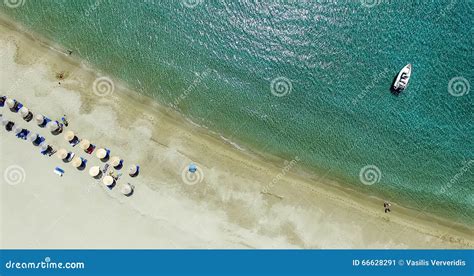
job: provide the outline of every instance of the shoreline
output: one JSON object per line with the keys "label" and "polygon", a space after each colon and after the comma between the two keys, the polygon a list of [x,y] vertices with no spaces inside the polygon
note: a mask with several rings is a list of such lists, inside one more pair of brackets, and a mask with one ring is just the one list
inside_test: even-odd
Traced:
{"label": "shoreline", "polygon": [[[368,218],[378,223],[387,223],[384,227],[409,229],[429,238],[447,242],[446,246],[461,247],[470,247],[474,244],[469,234],[470,228],[465,226],[425,214],[423,219],[418,217],[418,211],[394,205],[395,212],[388,217],[380,213],[380,199],[373,199],[354,190],[331,181],[320,183],[313,180],[319,178],[297,167],[285,174],[271,193],[283,196],[283,200],[260,195],[262,190],[282,169],[283,160],[247,150],[239,151],[223,139],[205,129],[194,125],[172,109],[152,101],[147,97],[127,89],[125,84],[114,79],[115,90],[110,99],[99,99],[103,104],[122,119],[117,120],[117,125],[125,129],[135,121],[146,121],[145,125],[149,127],[147,134],[151,142],[156,143],[153,147],[158,147],[166,151],[176,145],[172,153],[179,153],[182,158],[204,164],[204,171],[218,171],[217,175],[228,174],[228,170],[218,167],[218,163],[243,167],[237,176],[249,183],[238,187],[239,181],[227,178],[228,190],[219,195],[219,188],[210,187],[211,195],[217,194],[213,200],[214,207],[233,201],[225,198],[225,194],[230,192],[237,194],[250,191],[254,198],[247,201],[261,201],[259,207],[276,206],[280,209],[290,209],[308,212],[307,219],[312,218],[311,208],[327,210],[323,214],[338,204],[341,210],[336,212],[339,217],[343,217],[342,213],[350,210],[362,218]],[[53,66],[48,68],[54,73],[62,70],[67,72],[62,88],[77,91],[87,90],[83,83],[90,83],[99,75],[90,67],[84,67],[84,62],[63,54],[53,44],[54,54],[44,48],[50,49],[49,42],[30,34],[20,33],[17,24],[6,25],[3,17],[0,21],[1,32],[9,33],[17,44],[18,49],[30,47],[33,52],[45,53],[46,60],[54,60]],[[305,248],[315,248],[304,245],[314,243],[292,233],[292,228],[302,227],[303,219],[292,226],[282,227],[287,240],[294,241],[289,243]],[[239,206],[231,206],[226,212],[228,218],[236,214],[237,219],[230,219],[235,224],[249,228],[254,222],[248,222],[239,212],[247,212]],[[88,93],[76,93],[82,103],[78,114],[94,111],[98,105]],[[180,187],[189,198],[206,201],[208,194],[203,195]],[[171,167],[164,172],[171,178],[176,178],[176,174],[180,177],[181,167]],[[218,156],[212,156],[218,160],[201,160],[206,151],[220,152]],[[178,137],[180,144],[175,140],[176,136],[168,136],[165,131],[182,133],[184,138]],[[29,56],[17,51],[16,62],[22,59],[27,62]],[[14,94],[28,105],[34,104],[25,96]],[[132,156],[138,161],[143,159],[144,150]],[[202,149],[189,151],[190,145],[204,145]],[[324,208],[318,205],[318,199],[327,199]],[[119,146],[110,139],[107,139],[115,150]],[[152,185],[150,190],[161,190],[159,186]],[[320,242],[315,244],[322,244],[331,247],[331,242]],[[304,205],[301,209],[302,195],[306,196]],[[33,41],[32,45],[25,46],[24,41]],[[44,108],[38,108],[38,112],[45,112]],[[53,73],[49,82],[54,83]],[[435,246],[428,242],[424,246]],[[121,114],[121,110],[126,110],[126,114]],[[176,164],[187,163],[180,160]],[[414,243],[415,247],[424,245]],[[153,162],[155,157],[148,156]],[[446,237],[439,233],[448,233]],[[244,174],[250,170],[249,176]],[[410,244],[405,243],[408,247],[412,248]],[[163,125],[157,124],[166,121]],[[154,179],[150,176],[145,179]],[[159,132],[157,127],[162,127]],[[48,93],[42,97],[48,97]],[[231,176],[236,173],[230,172]],[[147,167],[151,171],[151,166]]]}

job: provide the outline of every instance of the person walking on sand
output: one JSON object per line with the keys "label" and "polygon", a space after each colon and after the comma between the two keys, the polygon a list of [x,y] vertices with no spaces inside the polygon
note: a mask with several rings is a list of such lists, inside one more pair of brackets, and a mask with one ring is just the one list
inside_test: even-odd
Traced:
{"label": "person walking on sand", "polygon": [[67,128],[68,124],[68,123],[66,115],[64,114],[62,118],[61,119],[63,123]]}
{"label": "person walking on sand", "polygon": [[385,201],[384,204],[384,212],[386,213],[391,212],[390,206],[391,208],[391,203],[390,203],[387,201]]}

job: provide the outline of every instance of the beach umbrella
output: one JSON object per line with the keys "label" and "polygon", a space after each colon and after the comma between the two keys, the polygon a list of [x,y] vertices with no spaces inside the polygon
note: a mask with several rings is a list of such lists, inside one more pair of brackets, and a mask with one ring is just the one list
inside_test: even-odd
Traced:
{"label": "beach umbrella", "polygon": [[73,131],[67,131],[64,135],[65,140],[68,141],[68,142],[73,140],[75,136],[75,135]]}
{"label": "beach umbrella", "polygon": [[138,173],[139,168],[138,165],[134,164],[130,166],[129,171],[129,175],[132,176],[136,176]]}
{"label": "beach umbrella", "polygon": [[94,166],[89,169],[89,174],[90,176],[95,177],[100,176],[98,175],[102,172],[101,171],[99,166]]}
{"label": "beach umbrella", "polygon": [[110,164],[114,167],[115,167],[119,166],[122,162],[121,158],[117,156],[113,156],[110,161]]}
{"label": "beach umbrella", "polygon": [[38,125],[42,125],[44,123],[45,117],[43,115],[39,114],[37,115],[36,115],[35,119]]}
{"label": "beach umbrella", "polygon": [[7,105],[10,109],[14,107],[15,105],[15,100],[14,100],[10,98],[9,98],[5,101]]}
{"label": "beach umbrella", "polygon": [[68,153],[66,149],[59,149],[57,152],[57,157],[62,160],[65,159],[68,155]]}
{"label": "beach umbrella", "polygon": [[133,186],[131,184],[127,183],[123,185],[122,185],[121,189],[121,193],[127,196],[131,194],[133,191]]}
{"label": "beach umbrella", "polygon": [[71,163],[73,167],[78,168],[82,165],[83,162],[81,158],[79,157],[75,157],[72,161]]}
{"label": "beach umbrella", "polygon": [[109,175],[108,175],[104,177],[103,180],[102,179],[104,185],[109,186],[109,187],[113,185],[115,181],[113,177]]}
{"label": "beach umbrella", "polygon": [[59,125],[57,121],[52,121],[48,122],[47,126],[50,131],[53,132],[59,129]]}
{"label": "beach umbrella", "polygon": [[85,139],[84,139],[80,142],[80,146],[83,150],[87,150],[90,146],[90,144],[89,140]]}
{"label": "beach umbrella", "polygon": [[29,137],[30,142],[32,142],[36,141],[39,137],[39,135],[37,134],[31,134]]}
{"label": "beach umbrella", "polygon": [[28,109],[29,108],[23,107],[21,108],[20,108],[19,112],[22,117],[24,118],[28,116],[30,112]]}
{"label": "beach umbrella", "polygon": [[6,126],[10,121],[5,118],[2,118],[1,122],[2,126]]}
{"label": "beach umbrella", "polygon": [[108,153],[106,149],[101,148],[97,150],[96,155],[97,158],[102,159],[107,157]]}
{"label": "beach umbrella", "polygon": [[16,125],[16,126],[13,127],[13,131],[15,135],[20,133],[23,129],[23,128]]}
{"label": "beach umbrella", "polygon": [[195,164],[191,163],[188,168],[188,171],[192,173],[195,173],[197,170],[197,166]]}
{"label": "beach umbrella", "polygon": [[49,146],[47,143],[43,143],[40,145],[41,151],[45,151],[48,150]]}

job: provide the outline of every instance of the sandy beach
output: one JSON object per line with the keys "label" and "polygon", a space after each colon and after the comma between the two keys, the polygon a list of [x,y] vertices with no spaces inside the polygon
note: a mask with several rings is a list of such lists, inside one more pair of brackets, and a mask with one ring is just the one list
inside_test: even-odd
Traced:
{"label": "sandy beach", "polygon": [[[306,172],[298,167],[298,158],[287,161],[239,148],[187,120],[172,109],[159,105],[156,101],[128,90],[125,84],[93,69],[60,47],[20,29],[4,18],[0,22],[0,94],[16,99],[36,114],[43,114],[58,120],[66,113],[69,123],[65,130],[72,130],[81,138],[87,138],[98,147],[106,147],[125,160],[116,188],[110,189],[88,175],[88,168],[105,164],[96,157],[68,144],[62,134],[54,136],[46,129],[38,127],[34,120],[27,122],[6,107],[0,107],[1,116],[45,137],[55,149],[65,148],[88,160],[86,169],[82,172],[53,156],[43,156],[31,142],[19,139],[3,128],[0,132],[1,211],[0,242],[2,248],[473,248],[472,229],[430,215],[425,212],[403,208],[394,202],[392,214],[383,213],[383,200],[367,196]],[[120,186],[128,182],[135,186],[134,194],[128,198],[120,193]],[[185,178],[189,163],[198,164],[197,180]],[[103,90],[94,89],[94,83],[102,79],[112,80],[112,85]],[[135,163],[140,165],[140,174],[133,178],[127,175],[128,167]],[[58,165],[66,171],[61,178],[52,171]]]}

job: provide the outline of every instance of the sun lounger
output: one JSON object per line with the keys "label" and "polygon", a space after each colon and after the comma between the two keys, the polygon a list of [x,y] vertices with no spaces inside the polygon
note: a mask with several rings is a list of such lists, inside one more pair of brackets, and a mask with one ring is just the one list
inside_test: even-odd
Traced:
{"label": "sun lounger", "polygon": [[62,168],[58,167],[57,166],[54,170],[54,173],[58,174],[61,178],[65,172]]}

